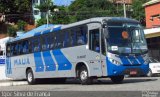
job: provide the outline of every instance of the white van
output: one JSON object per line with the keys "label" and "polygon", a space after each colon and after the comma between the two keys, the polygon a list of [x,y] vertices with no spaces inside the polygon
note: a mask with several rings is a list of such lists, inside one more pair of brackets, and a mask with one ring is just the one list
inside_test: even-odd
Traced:
{"label": "white van", "polygon": [[150,69],[147,75],[148,76],[150,77],[154,75],[160,74],[160,62],[157,60],[151,57],[149,59],[149,69]]}
{"label": "white van", "polygon": [[6,47],[6,42],[11,39],[14,39],[11,37],[8,37],[0,39],[0,80],[4,80],[9,78],[6,77],[5,70],[6,68],[5,63],[6,59],[5,61],[6,58],[5,56],[6,52],[6,49],[5,51]]}

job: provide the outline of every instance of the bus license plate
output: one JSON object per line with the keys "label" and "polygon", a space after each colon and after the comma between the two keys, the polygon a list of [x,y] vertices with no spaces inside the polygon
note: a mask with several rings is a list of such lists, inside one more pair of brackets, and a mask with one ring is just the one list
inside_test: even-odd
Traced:
{"label": "bus license plate", "polygon": [[135,70],[131,70],[130,73],[130,75],[136,75],[137,73],[137,71]]}

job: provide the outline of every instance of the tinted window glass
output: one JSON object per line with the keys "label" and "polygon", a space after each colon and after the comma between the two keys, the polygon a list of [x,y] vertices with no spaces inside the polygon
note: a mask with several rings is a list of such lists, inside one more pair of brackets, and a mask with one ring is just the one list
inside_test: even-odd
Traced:
{"label": "tinted window glass", "polygon": [[35,52],[39,52],[41,50],[40,41],[40,37],[35,37],[37,38],[33,38],[32,43],[32,51]]}

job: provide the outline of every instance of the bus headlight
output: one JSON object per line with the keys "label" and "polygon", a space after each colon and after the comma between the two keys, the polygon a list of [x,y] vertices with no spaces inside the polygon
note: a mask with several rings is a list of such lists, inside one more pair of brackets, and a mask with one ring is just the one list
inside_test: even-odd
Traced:
{"label": "bus headlight", "polygon": [[117,65],[117,66],[121,65],[121,63],[113,59],[109,58],[109,61],[113,64]]}

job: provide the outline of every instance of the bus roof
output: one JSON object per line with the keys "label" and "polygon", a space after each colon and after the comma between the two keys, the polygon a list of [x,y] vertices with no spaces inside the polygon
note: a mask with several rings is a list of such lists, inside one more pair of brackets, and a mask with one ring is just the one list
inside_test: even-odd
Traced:
{"label": "bus roof", "polygon": [[89,23],[93,22],[97,22],[102,23],[103,20],[108,21],[115,22],[113,21],[118,22],[118,21],[121,22],[134,22],[138,23],[139,22],[133,19],[120,17],[97,17],[95,18],[88,19],[73,23],[65,25],[56,25],[52,24],[46,25],[48,24],[43,25],[32,30],[27,32],[21,36],[19,37],[17,37],[10,41],[11,42],[27,38],[34,36],[37,36],[42,34],[49,33],[55,31],[56,31],[67,28],[76,26]]}

